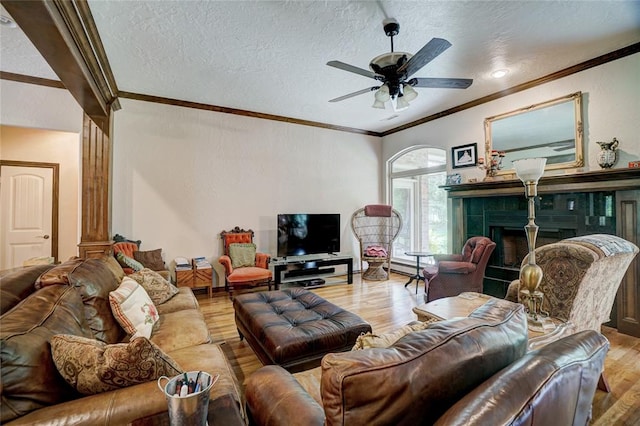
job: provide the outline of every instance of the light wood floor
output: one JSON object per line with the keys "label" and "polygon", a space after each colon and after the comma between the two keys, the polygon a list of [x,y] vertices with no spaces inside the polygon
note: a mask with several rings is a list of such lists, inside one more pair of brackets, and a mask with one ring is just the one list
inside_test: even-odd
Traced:
{"label": "light wood floor", "polygon": [[[315,293],[337,305],[357,314],[370,323],[374,331],[382,333],[391,331],[417,318],[412,311],[413,307],[423,303],[424,288],[420,288],[415,295],[415,283],[404,289],[407,277],[393,273],[391,279],[383,282],[361,281],[359,274],[354,274],[354,284],[335,285],[314,289]],[[615,329],[604,327],[603,332],[612,345],[606,360],[605,370],[612,392],[608,394],[598,390],[594,399],[592,425],[640,425],[640,339],[620,334]],[[241,384],[255,371],[262,365],[247,343],[240,340],[235,327],[232,304],[228,297],[219,293],[210,299],[203,293],[197,296],[214,341],[224,344],[222,346]]]}

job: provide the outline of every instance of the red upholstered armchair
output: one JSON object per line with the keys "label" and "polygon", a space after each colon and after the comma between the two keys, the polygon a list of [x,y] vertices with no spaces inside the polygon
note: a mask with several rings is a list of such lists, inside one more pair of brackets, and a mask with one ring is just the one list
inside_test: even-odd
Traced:
{"label": "red upholstered armchair", "polygon": [[423,271],[425,278],[425,302],[458,295],[463,292],[474,292],[483,293],[483,278],[487,263],[496,245],[493,241],[486,237],[477,236],[469,238],[464,246],[461,254],[435,255],[436,264],[427,266]]}
{"label": "red upholstered armchair", "polygon": [[268,267],[269,263],[270,255],[256,252],[256,247],[253,243],[254,232],[251,230],[244,230],[236,226],[232,231],[223,231],[220,235],[223,242],[223,250],[224,254],[218,259],[219,263],[223,265],[225,270],[225,289],[232,296],[234,289],[240,286],[255,286],[267,284],[270,291],[271,287],[272,274]]}

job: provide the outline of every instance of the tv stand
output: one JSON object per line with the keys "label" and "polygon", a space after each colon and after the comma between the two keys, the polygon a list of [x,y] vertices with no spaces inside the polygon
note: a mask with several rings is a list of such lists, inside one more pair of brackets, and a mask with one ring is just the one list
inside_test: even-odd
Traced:
{"label": "tv stand", "polygon": [[273,258],[270,263],[274,268],[274,278],[275,290],[279,289],[280,284],[284,283],[302,281],[308,281],[316,279],[335,277],[343,274],[338,272],[331,266],[342,265],[347,265],[347,284],[353,284],[353,261],[352,256],[338,253],[331,253],[329,254],[320,254],[297,256],[287,256],[279,258]]}

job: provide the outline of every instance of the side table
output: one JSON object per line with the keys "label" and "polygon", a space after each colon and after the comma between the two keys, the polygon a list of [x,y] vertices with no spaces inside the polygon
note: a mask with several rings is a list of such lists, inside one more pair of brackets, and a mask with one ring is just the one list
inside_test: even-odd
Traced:
{"label": "side table", "polygon": [[416,282],[416,295],[417,293],[420,280],[423,280],[425,283],[425,292],[426,290],[426,282],[425,277],[420,275],[420,257],[429,257],[433,255],[431,253],[423,252],[405,252],[405,255],[409,256],[416,257],[416,274],[410,277],[409,281],[404,285],[405,289],[409,285],[415,280]]}

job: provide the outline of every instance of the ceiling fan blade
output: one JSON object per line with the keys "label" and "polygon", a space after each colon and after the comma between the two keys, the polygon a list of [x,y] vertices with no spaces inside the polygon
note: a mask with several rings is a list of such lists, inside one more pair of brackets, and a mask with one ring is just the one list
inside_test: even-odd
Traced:
{"label": "ceiling fan blade", "polygon": [[[444,88],[461,89],[465,89],[469,87],[472,83],[473,79],[445,78],[412,78],[409,82],[413,87],[430,88]],[[414,85],[414,80],[416,81]]]}
{"label": "ceiling fan blade", "polygon": [[336,98],[329,100],[329,102],[337,102],[353,97],[366,93],[374,91],[379,89],[381,87],[377,86],[376,86],[364,89]]}
{"label": "ceiling fan blade", "polygon": [[412,75],[443,52],[451,46],[451,43],[444,39],[438,38],[433,38],[412,57],[410,58],[408,62],[401,66],[398,70],[399,75],[406,73],[407,78]]}
{"label": "ceiling fan blade", "polygon": [[327,65],[346,71],[361,75],[370,78],[377,79],[375,73],[371,71],[367,70],[351,65],[338,61],[328,61]]}

